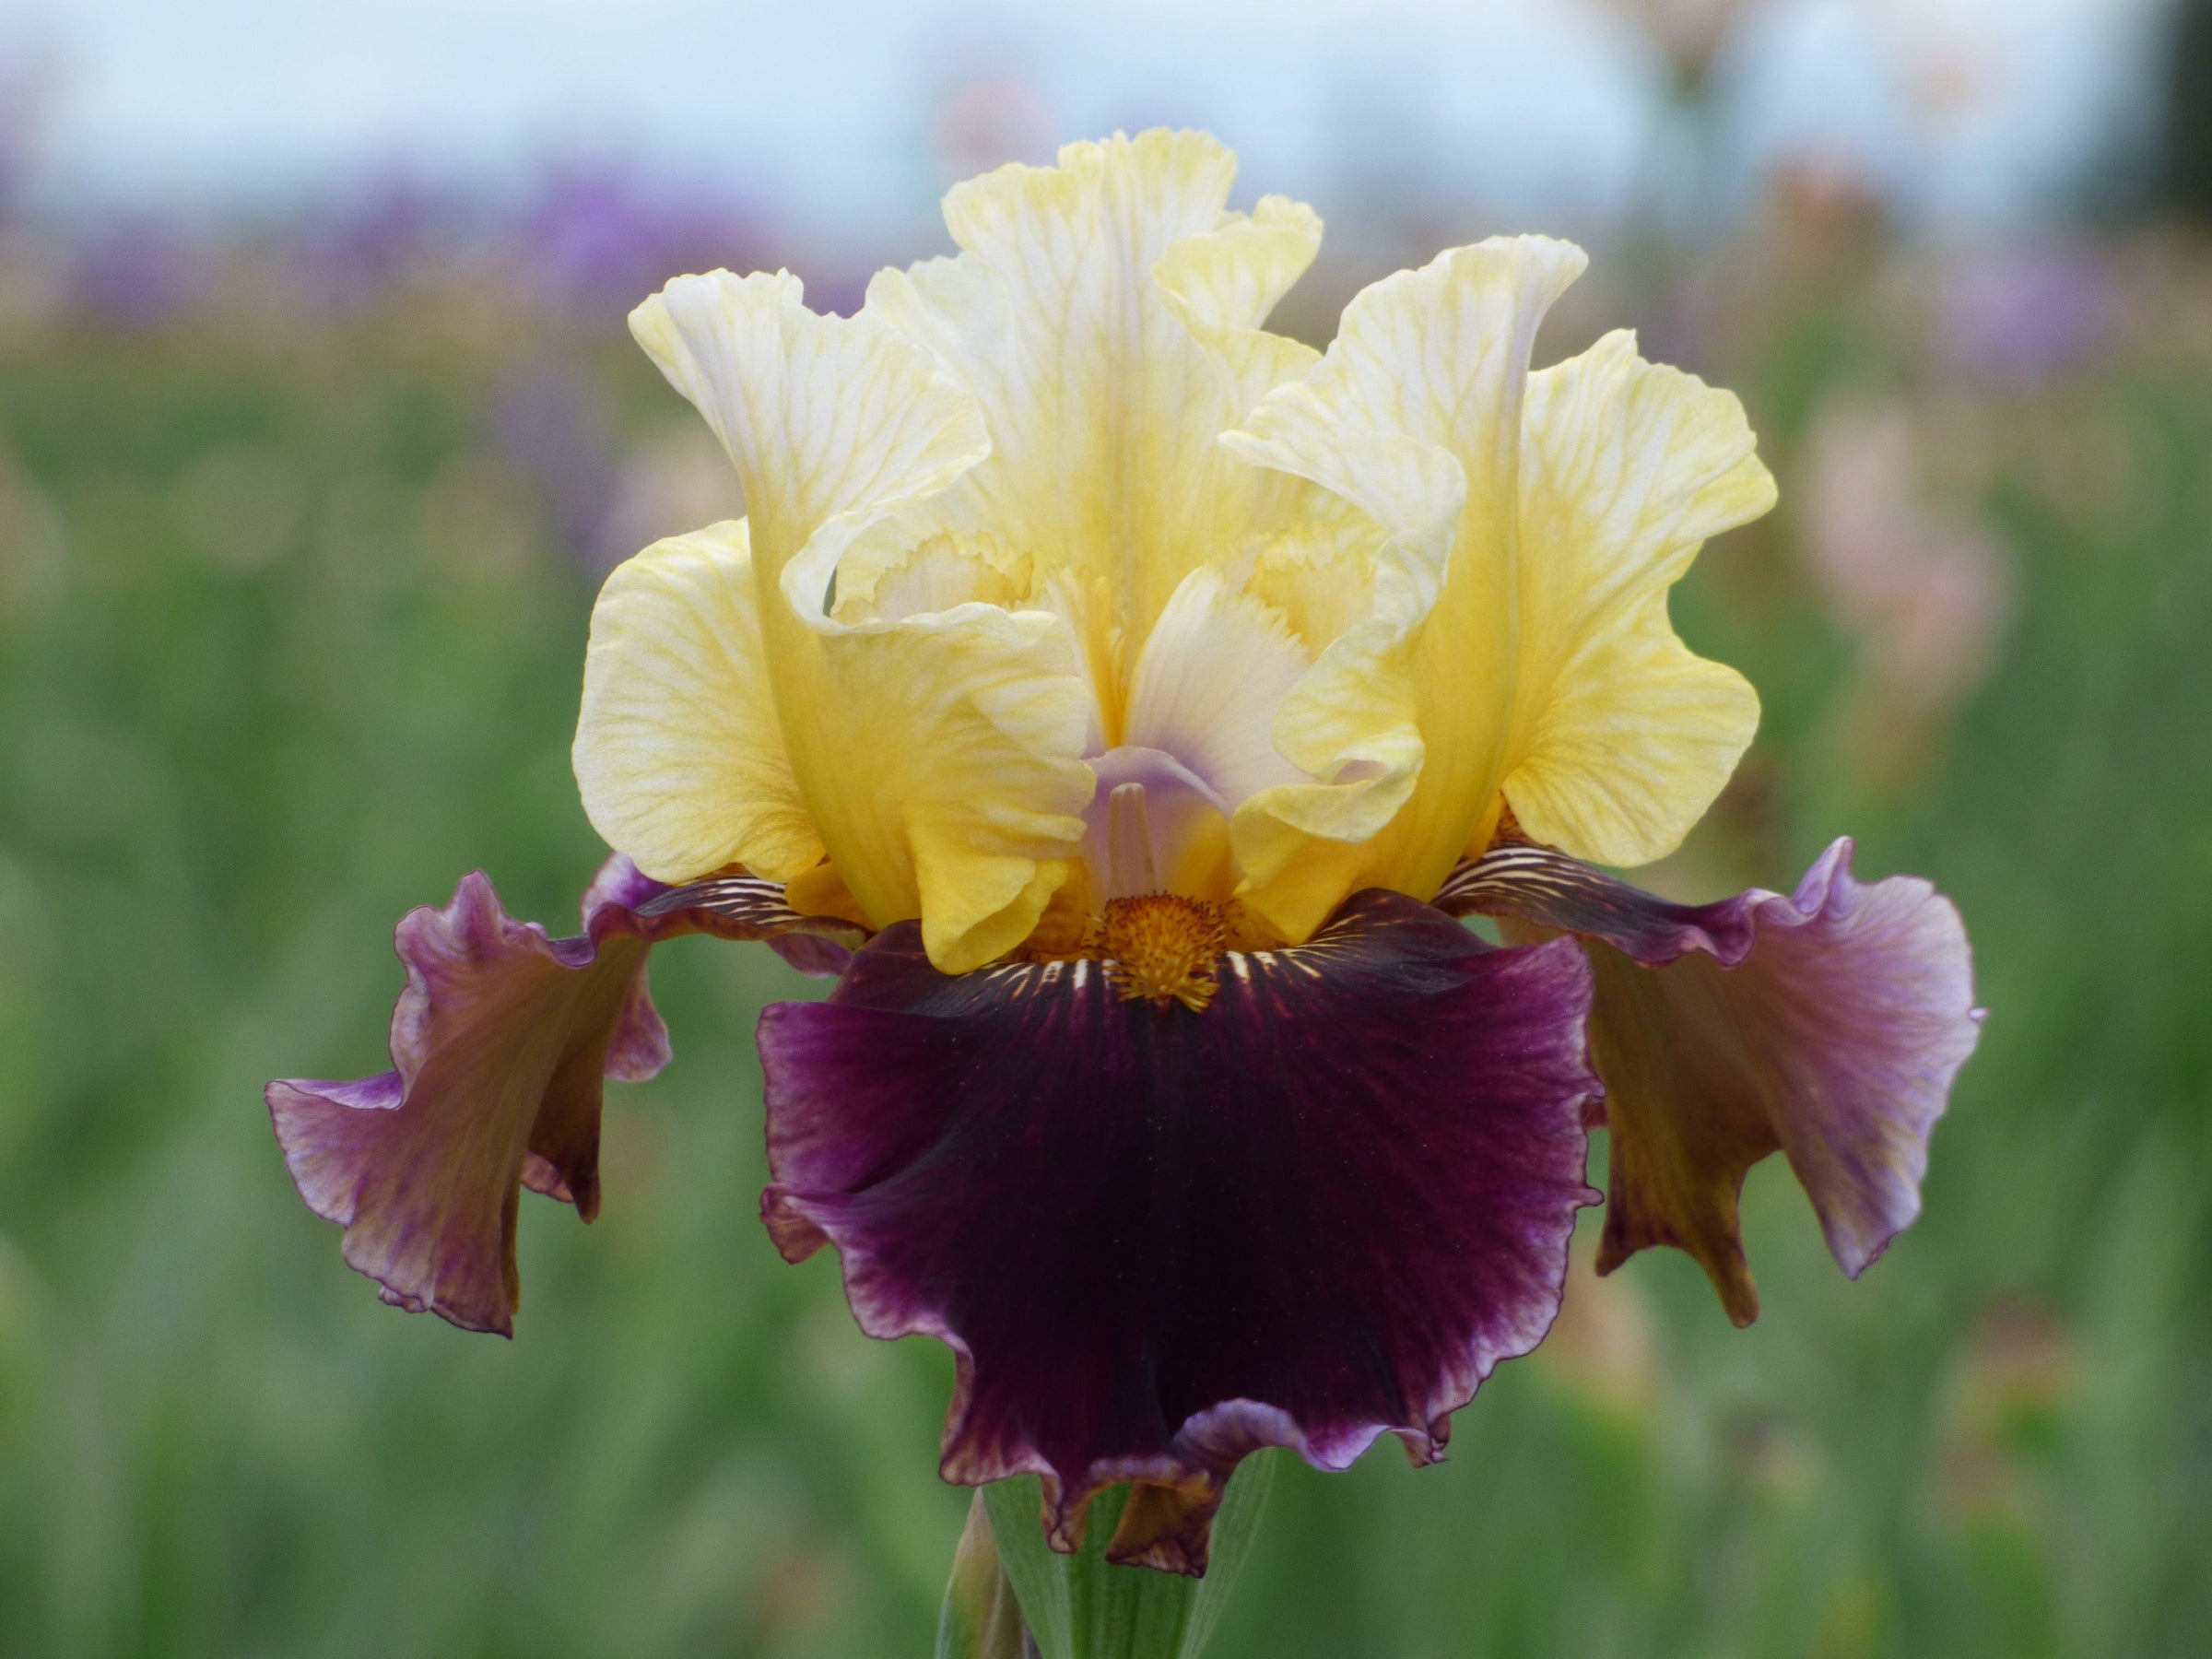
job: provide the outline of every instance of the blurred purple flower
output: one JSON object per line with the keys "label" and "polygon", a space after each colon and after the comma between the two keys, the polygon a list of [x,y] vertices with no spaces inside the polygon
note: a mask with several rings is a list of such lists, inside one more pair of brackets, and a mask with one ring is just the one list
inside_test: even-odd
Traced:
{"label": "blurred purple flower", "polygon": [[2113,275],[2101,258],[2081,247],[2046,246],[1987,251],[1961,258],[1947,272],[1940,293],[1937,346],[1942,356],[1961,370],[1993,380],[2021,382],[2039,381],[2094,357],[2108,338],[2117,309]]}
{"label": "blurred purple flower", "polygon": [[375,173],[311,214],[298,229],[293,251],[297,280],[307,297],[325,304],[345,308],[369,302],[408,275],[449,254],[461,234],[464,218],[457,205],[429,185],[412,169],[392,168]]}
{"label": "blurred purple flower", "polygon": [[675,275],[724,267],[747,271],[761,265],[767,241],[758,214],[734,204],[655,189],[624,170],[598,164],[559,169],[549,178],[517,226],[518,252],[533,285],[548,300],[584,310],[627,312],[638,294],[651,291]]}
{"label": "blurred purple flower", "polygon": [[146,216],[126,216],[94,226],[74,251],[71,289],[83,311],[99,323],[147,328],[167,321],[204,295],[214,275],[209,251],[174,224]]}

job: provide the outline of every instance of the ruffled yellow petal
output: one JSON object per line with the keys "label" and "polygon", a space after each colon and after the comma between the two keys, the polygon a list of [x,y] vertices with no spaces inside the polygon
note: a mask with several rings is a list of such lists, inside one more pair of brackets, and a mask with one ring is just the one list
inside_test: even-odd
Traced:
{"label": "ruffled yellow petal", "polygon": [[1707,537],[1763,514],[1776,494],[1736,397],[1679,371],[1641,360],[1630,333],[1614,333],[1583,356],[1531,377],[1526,405],[1521,492],[1521,643],[1515,731],[1504,791],[1523,828],[1536,840],[1594,862],[1632,866],[1671,853],[1722,788],[1757,728],[1757,693],[1735,670],[1694,656],[1674,634],[1665,598]]}
{"label": "ruffled yellow petal", "polygon": [[1772,491],[1733,398],[1640,361],[1624,335],[1532,382],[1527,360],[1542,314],[1584,264],[1579,249],[1538,238],[1491,241],[1375,285],[1353,301],[1325,358],[1259,326],[1315,252],[1321,226],[1308,208],[1269,197],[1248,217],[1224,211],[1234,157],[1206,135],[1158,132],[1066,148],[1054,168],[1007,168],[954,189],[945,206],[959,256],[880,276],[851,321],[808,313],[792,277],[680,277],[632,316],[640,342],[707,418],[739,470],[750,524],[653,548],[610,583],[596,628],[576,763],[594,820],[653,874],[679,880],[731,862],[836,885],[877,925],[916,914],[939,967],[973,968],[1022,940],[1071,871],[1097,792],[1084,756],[1148,754],[1223,813],[1246,913],[1289,940],[1305,937],[1350,890],[1377,884],[1425,898],[1509,800],[1531,833],[1600,862],[1641,862],[1670,848],[1724,782],[1757,718],[1747,686],[1679,645],[1665,597],[1704,536],[1765,509]]}
{"label": "ruffled yellow petal", "polygon": [[[842,621],[893,620],[974,602],[1008,607],[1023,597],[1030,584],[1029,559],[1006,555],[993,536],[931,533],[916,543],[902,535],[882,535],[873,531],[847,550],[840,564],[832,616]],[[906,526],[893,520],[888,529],[900,532]]]}
{"label": "ruffled yellow petal", "polygon": [[1516,495],[1524,387],[1535,329],[1547,309],[1586,264],[1579,249],[1544,238],[1495,239],[1379,282],[1353,300],[1329,353],[1306,377],[1274,390],[1223,445],[1253,463],[1305,477],[1361,507],[1382,528],[1368,616],[1339,634],[1287,697],[1277,719],[1277,745],[1293,763],[1325,782],[1265,789],[1241,807],[1232,829],[1249,904],[1294,940],[1306,936],[1347,892],[1371,884],[1428,897],[1496,808],[1511,729],[1516,652]]}
{"label": "ruffled yellow petal", "polygon": [[608,578],[594,611],[573,762],[586,813],[596,831],[655,879],[677,883],[735,862],[772,880],[788,881],[819,862],[823,852],[793,771],[769,678],[745,521],[735,521],[659,542],[620,566]]}
{"label": "ruffled yellow petal", "polygon": [[632,330],[671,382],[702,411],[736,465],[750,511],[752,571],[776,714],[801,797],[839,876],[874,924],[920,915],[931,958],[950,972],[980,965],[1026,935],[1064,876],[1092,782],[1081,761],[1084,697],[1065,632],[1053,618],[972,603],[889,620],[846,621],[826,614],[840,555],[875,525],[907,516],[990,453],[974,400],[922,349],[866,310],[850,321],[808,312],[790,276],[737,277],[725,273],[679,278],[632,314]]}
{"label": "ruffled yellow petal", "polygon": [[771,653],[780,657],[792,627],[810,627],[843,547],[872,524],[941,490],[990,453],[990,441],[971,396],[876,317],[826,318],[805,309],[800,281],[787,273],[739,276],[722,271],[676,278],[630,314],[631,332],[669,381],[700,410],[732,458],[745,492],[757,568],[763,582],[780,585],[793,602],[793,617],[763,608]]}
{"label": "ruffled yellow petal", "polygon": [[1323,235],[1322,221],[1310,206],[1277,194],[1260,199],[1251,215],[1224,214],[1217,229],[1186,237],[1170,247],[1152,269],[1162,300],[1213,363],[1234,418],[1239,418],[1277,385],[1305,373],[1321,355],[1303,343],[1258,327],[1312,264]]}
{"label": "ruffled yellow petal", "polygon": [[1382,532],[1371,518],[1344,500],[1315,488],[1310,510],[1294,524],[1265,542],[1256,551],[1253,571],[1246,589],[1270,607],[1282,613],[1310,653],[1317,654],[1369,613]]}
{"label": "ruffled yellow petal", "polygon": [[1065,147],[1055,167],[1009,166],[955,187],[945,201],[946,220],[962,253],[877,276],[867,304],[926,347],[976,394],[994,452],[934,505],[944,526],[985,529],[1034,558],[1039,586],[1065,571],[1082,587],[1101,577],[1114,596],[1114,621],[1134,651],[1186,572],[1231,551],[1292,497],[1284,483],[1227,458],[1215,442],[1265,390],[1309,365],[1310,349],[1261,333],[1258,324],[1314,254],[1321,225],[1309,209],[1271,197],[1249,218],[1222,211],[1236,167],[1233,154],[1205,134],[1156,132]]}

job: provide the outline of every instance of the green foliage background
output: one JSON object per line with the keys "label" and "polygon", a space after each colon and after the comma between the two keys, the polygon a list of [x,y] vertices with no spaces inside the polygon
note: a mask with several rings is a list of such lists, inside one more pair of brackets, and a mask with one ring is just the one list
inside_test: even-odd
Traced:
{"label": "green foliage background", "polygon": [[[933,1471],[950,1362],[930,1344],[867,1342],[843,1310],[832,1255],[786,1267],[756,1222],[763,1160],[752,1022],[765,1002],[818,992],[759,949],[684,940],[653,964],[678,1057],[658,1081],[610,1089],[602,1219],[525,1200],[519,1339],[504,1344],[382,1307],[291,1191],[257,1095],[265,1077],[378,1070],[397,973],[389,926],[480,865],[514,912],[564,928],[601,851],[579,810],[566,758],[594,578],[490,432],[489,393],[542,357],[578,375],[621,434],[673,418],[674,402],[604,318],[580,327],[440,293],[328,315],[234,300],[142,328],[66,320],[0,339],[0,1650],[76,1655],[920,1655],[967,1506]],[[2187,357],[2118,351],[2047,383],[1974,392],[1989,450],[1963,498],[2011,547],[2018,595],[1992,674],[1901,771],[1856,762],[1844,717],[1858,647],[1819,607],[1794,559],[1794,479],[1808,412],[1830,386],[1865,382],[1931,404],[1914,342],[1844,282],[1712,348],[1707,371],[1743,388],[1785,488],[1783,513],[1712,549],[1677,605],[1693,641],[1750,671],[1769,702],[1759,749],[1675,877],[1710,894],[1747,878],[1784,888],[1833,833],[1856,832],[1863,873],[1925,872],[1964,907],[1992,1018],[1935,1143],[1924,1218],[1856,1286],[1833,1270],[1800,1192],[1771,1162],[1749,1181],[1745,1229],[1768,1312],[1736,1333],[1687,1259],[1653,1252],[1570,1302],[1595,1335],[1503,1369],[1460,1419],[1450,1464],[1417,1474],[1384,1446],[1342,1477],[1286,1465],[1214,1653],[1241,1656],[2136,1655],[2212,1652],[2212,371]]]}

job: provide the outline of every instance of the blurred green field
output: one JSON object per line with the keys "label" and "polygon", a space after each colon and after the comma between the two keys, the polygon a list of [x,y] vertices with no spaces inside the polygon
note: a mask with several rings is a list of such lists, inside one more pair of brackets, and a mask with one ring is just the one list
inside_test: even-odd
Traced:
{"label": "blurred green field", "polygon": [[[683,940],[653,965],[677,1059],[654,1083],[609,1088],[603,1218],[526,1199],[519,1338],[511,1345],[382,1307],[288,1183],[257,1094],[265,1077],[379,1070],[397,971],[390,925],[480,865],[513,912],[565,929],[598,856],[566,759],[594,573],[545,437],[549,409],[644,479],[682,471],[665,434],[683,415],[618,326],[508,308],[464,284],[328,312],[266,303],[235,297],[135,325],[63,316],[0,336],[0,1653],[32,1656],[922,1655],[967,1501],[934,1476],[949,1359],[928,1344],[866,1341],[843,1309],[832,1257],[784,1266],[756,1221],[764,1169],[752,1023],[764,1002],[818,992],[761,949]],[[1749,879],[1786,888],[1832,834],[1856,833],[1864,873],[1925,872],[1965,909],[1991,1021],[1936,1140],[1924,1217],[1857,1286],[1835,1273],[1802,1194],[1773,1162],[1747,1189],[1746,1237],[1768,1311],[1736,1333],[1687,1258],[1650,1252],[1606,1282],[1578,1277],[1555,1342],[1500,1372],[1460,1419],[1449,1465],[1416,1474],[1385,1445],[1343,1477],[1288,1465],[1215,1649],[1225,1659],[1364,1656],[2183,1655],[2212,1642],[2212,358],[2153,312],[2098,355],[2027,382],[1934,372],[1890,267],[1728,296],[1695,364],[1744,392],[1785,491],[1781,513],[1711,551],[1676,606],[1692,642],[1747,669],[1768,701],[1761,743],[1705,831],[1661,878],[1710,896]],[[1840,618],[1803,557],[1822,412],[1860,393],[1911,413],[1929,488],[2004,550],[2012,598],[1985,675],[1935,708],[1867,688],[1879,627]]]}

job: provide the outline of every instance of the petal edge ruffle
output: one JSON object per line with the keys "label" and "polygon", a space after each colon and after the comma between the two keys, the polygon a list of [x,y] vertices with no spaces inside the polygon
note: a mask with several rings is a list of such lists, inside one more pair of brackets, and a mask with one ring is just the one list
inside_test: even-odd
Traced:
{"label": "petal edge ruffle", "polygon": [[[1092,783],[1082,763],[1084,698],[1067,643],[1051,618],[978,603],[890,620],[844,620],[827,605],[841,556],[861,538],[920,514],[993,451],[975,397],[870,305],[848,319],[807,311],[797,278],[724,273],[678,277],[632,312],[632,331],[672,383],[692,400],[723,441],[745,488],[756,611],[775,715],[804,815],[871,924],[921,916],[935,960],[948,972],[974,968],[1020,943],[1065,877]],[[704,798],[654,813],[656,819],[734,822],[725,802]],[[713,773],[667,768],[670,787],[710,794]],[[631,668],[675,669],[668,653],[642,653]],[[629,779],[631,794],[648,793],[652,779]],[[619,701],[610,677],[602,700]]]}
{"label": "petal edge ruffle", "polygon": [[[598,1210],[598,1143],[603,1079],[644,1080],[668,1061],[668,1037],[646,989],[645,960],[652,944],[694,931],[737,938],[806,937],[834,949],[834,935],[859,937],[852,924],[789,912],[774,885],[745,877],[714,883],[712,896],[667,892],[618,853],[606,862],[584,897],[584,934],[561,940],[508,916],[482,872],[465,877],[446,908],[418,907],[399,923],[394,942],[408,975],[391,1023],[392,1070],[353,1082],[276,1079],[264,1091],[276,1135],[303,1201],[318,1215],[345,1228],[344,1259],[380,1285],[382,1300],[412,1312],[432,1311],[461,1328],[510,1335],[520,1291],[513,1244],[522,1186],[571,1204],[585,1221]],[[818,971],[836,960],[819,948],[794,965]]]}
{"label": "petal edge ruffle", "polygon": [[1863,884],[1851,872],[1852,841],[1841,839],[1818,859],[1791,897],[1757,888],[1709,906],[1673,905],[1545,848],[1505,845],[1456,871],[1436,901],[1453,913],[1484,912],[1583,936],[1597,977],[1590,1032],[1612,1142],[1612,1171],[1600,1272],[1652,1243],[1682,1247],[1704,1265],[1734,1322],[1749,1324],[1759,1306],[1737,1230],[1737,1196],[1746,1171],[1771,1152],[1781,1149],[1813,1203],[1832,1256],[1855,1278],[1918,1214],[1929,1136],[1978,1038],[1970,945],[1957,909],[1924,879],[1900,876]]}
{"label": "petal edge ruffle", "polygon": [[1520,479],[1520,616],[1514,730],[1503,793],[1532,838],[1603,864],[1641,865],[1672,852],[1726,782],[1758,724],[1759,698],[1739,673],[1693,655],[1673,631],[1666,597],[1707,538],[1769,511],[1776,494],[1737,398],[1678,371],[1642,361],[1631,333],[1612,333],[1583,355],[1529,376]]}

